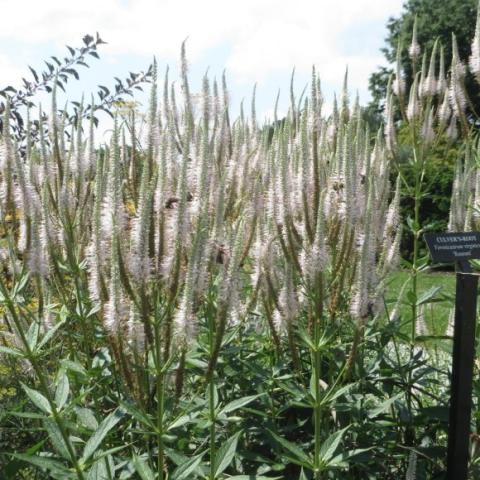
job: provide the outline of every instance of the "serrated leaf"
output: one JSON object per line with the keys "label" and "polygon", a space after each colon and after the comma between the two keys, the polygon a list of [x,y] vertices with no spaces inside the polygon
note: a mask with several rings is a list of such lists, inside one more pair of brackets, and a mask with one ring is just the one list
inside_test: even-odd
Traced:
{"label": "serrated leaf", "polygon": [[31,350],[35,350],[37,343],[40,329],[40,325],[38,322],[34,321],[30,326],[28,331],[26,335],[27,342]]}
{"label": "serrated leaf", "polygon": [[49,458],[34,455],[20,454],[12,454],[13,457],[36,466],[40,468],[43,468],[52,472],[65,474],[65,478],[71,478],[71,473],[63,464],[56,460]]}
{"label": "serrated leaf", "polygon": [[200,464],[202,460],[203,454],[200,454],[190,459],[186,462],[178,466],[172,473],[171,480],[186,480],[192,478],[191,475],[197,468]]}
{"label": "serrated leaf", "polygon": [[308,480],[306,476],[303,468],[302,467],[299,478],[298,480]]}
{"label": "serrated leaf", "polygon": [[228,480],[280,480],[283,478],[281,477],[268,477],[260,475],[236,475],[234,476],[230,476],[229,475]]}
{"label": "serrated leaf", "polygon": [[19,281],[15,284],[12,294],[12,298],[15,299],[15,297],[21,293],[25,288],[28,282],[30,277],[30,273],[26,273],[28,274],[23,275]]}
{"label": "serrated leaf", "polygon": [[55,394],[55,402],[59,410],[61,410],[67,401],[70,389],[69,386],[69,381],[67,375],[64,373],[60,376]]}
{"label": "serrated leaf", "polygon": [[431,288],[418,297],[416,304],[419,306],[423,304],[431,303],[436,295],[441,289],[442,291],[442,286],[437,286]]}
{"label": "serrated leaf", "polygon": [[343,429],[336,432],[331,435],[325,440],[321,446],[319,454],[321,461],[324,465],[328,465],[330,460],[332,459],[339,445],[342,440],[344,435],[349,427]]}
{"label": "serrated leaf", "polygon": [[304,328],[300,328],[298,333],[299,333],[300,338],[302,339],[306,346],[307,346],[313,351],[315,350],[315,346],[313,340],[306,330]]}
{"label": "serrated leaf", "polygon": [[329,463],[329,468],[336,467],[348,467],[348,461],[355,457],[373,449],[375,447],[368,447],[370,448],[352,450],[341,454],[334,457]]}
{"label": "serrated leaf", "polygon": [[116,409],[115,411],[110,414],[102,421],[97,429],[90,439],[86,443],[83,454],[82,459],[85,462],[93,455],[110,430],[122,419],[124,415],[124,411],[120,409]]}
{"label": "serrated leaf", "polygon": [[404,395],[400,393],[386,400],[376,407],[372,409],[368,412],[368,418],[372,419],[374,418],[388,409],[389,409],[392,404]]}
{"label": "serrated leaf", "polygon": [[88,472],[86,480],[108,480],[111,478],[108,473],[107,465],[107,461],[104,457],[100,459],[95,461],[95,462],[92,466]]}
{"label": "serrated leaf", "polygon": [[221,409],[221,413],[229,413],[247,405],[260,397],[265,395],[265,393],[261,393],[261,394],[243,397],[239,399],[233,401],[229,403],[224,407]]}
{"label": "serrated leaf", "polygon": [[66,320],[64,319],[48,330],[48,332],[44,335],[40,341],[37,346],[37,350],[40,350],[54,335],[58,330],[59,328],[63,326]]}
{"label": "serrated leaf", "polygon": [[43,421],[44,426],[49,436],[50,441],[59,454],[64,458],[68,460],[70,459],[68,449],[57,424],[50,418],[45,418]]}
{"label": "serrated leaf", "polygon": [[[213,389],[213,403],[215,408],[217,407],[219,402],[218,390],[215,385]],[[205,401],[208,404],[210,400],[210,389],[208,389],[206,394]]]}
{"label": "serrated leaf", "polygon": [[348,391],[352,389],[355,384],[351,384],[338,388],[330,393],[329,391],[322,400],[321,402],[322,404],[330,402],[347,393],[348,393]]}
{"label": "serrated leaf", "polygon": [[148,464],[140,457],[134,454],[133,459],[133,464],[137,473],[139,474],[142,480],[155,480],[155,476],[153,472],[150,468]]}
{"label": "serrated leaf", "polygon": [[129,403],[123,401],[119,401],[120,405],[124,410],[130,414],[138,421],[145,426],[154,429],[156,428],[154,424],[148,417],[135,407]]}
{"label": "serrated leaf", "polygon": [[96,430],[98,427],[98,423],[93,413],[89,408],[78,407],[74,409],[78,419],[82,425],[91,430]]}
{"label": "serrated leaf", "polygon": [[16,349],[13,349],[8,347],[0,346],[0,353],[4,353],[5,354],[20,357],[25,355],[20,351]]}
{"label": "serrated leaf", "polygon": [[186,415],[183,415],[174,420],[168,427],[167,430],[171,430],[179,427],[189,423],[197,417],[198,417],[199,413],[200,412],[193,412]]}
{"label": "serrated leaf", "polygon": [[268,430],[268,431],[275,441],[286,450],[290,452],[298,460],[304,465],[309,467],[313,467],[312,461],[308,455],[299,447],[295,444],[279,436],[272,431]]}
{"label": "serrated leaf", "polygon": [[215,458],[215,476],[220,475],[230,464],[234,457],[236,450],[239,438],[242,432],[243,431],[239,431],[231,437],[220,447],[216,453]]}
{"label": "serrated leaf", "polygon": [[27,395],[35,406],[46,413],[51,414],[52,412],[50,405],[47,399],[39,392],[35,390],[31,389],[22,383],[22,387],[25,391]]}
{"label": "serrated leaf", "polygon": [[87,374],[86,370],[85,369],[80,363],[66,359],[62,359],[60,363],[62,367],[63,367],[68,370],[70,370],[81,375],[86,376]]}
{"label": "serrated leaf", "polygon": [[45,415],[37,413],[31,412],[8,412],[9,415],[15,416],[21,418],[39,419],[43,419],[46,418]]}
{"label": "serrated leaf", "polygon": [[190,366],[197,367],[201,369],[203,369],[207,368],[208,364],[205,362],[201,360],[194,358],[187,358],[186,360],[186,364]]}

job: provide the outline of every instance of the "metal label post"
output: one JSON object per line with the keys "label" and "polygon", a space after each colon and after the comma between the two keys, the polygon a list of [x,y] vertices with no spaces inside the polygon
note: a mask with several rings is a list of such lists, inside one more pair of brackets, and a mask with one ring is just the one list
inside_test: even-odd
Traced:
{"label": "metal label post", "polygon": [[456,292],[454,330],[450,409],[449,414],[449,425],[447,463],[447,480],[466,480],[468,472],[469,449],[470,441],[470,427],[472,400],[473,371],[475,352],[476,310],[477,302],[478,276],[470,274],[464,270],[470,270],[468,263],[459,266],[456,276]]}
{"label": "metal label post", "polygon": [[473,371],[475,355],[475,338],[478,283],[478,275],[473,273],[469,263],[469,259],[480,258],[480,232],[463,232],[457,233],[425,234],[425,239],[434,263],[456,263],[456,290],[451,387],[451,394],[449,414],[448,444],[447,457],[447,480],[467,480],[470,442],[470,428],[472,400]]}

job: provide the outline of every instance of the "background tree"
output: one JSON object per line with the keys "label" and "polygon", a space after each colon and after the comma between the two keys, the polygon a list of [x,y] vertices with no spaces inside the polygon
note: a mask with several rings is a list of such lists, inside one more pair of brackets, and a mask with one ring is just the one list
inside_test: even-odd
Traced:
{"label": "background tree", "polygon": [[[475,23],[477,0],[407,0],[404,5],[404,10],[398,18],[391,17],[387,24],[388,33],[385,46],[381,49],[389,65],[380,67],[378,71],[371,74],[369,81],[369,88],[373,99],[370,105],[370,109],[377,114],[382,111],[389,77],[394,71],[393,65],[396,60],[398,44],[402,45],[401,60],[402,66],[407,81],[412,78],[411,62],[408,56],[408,48],[411,42],[413,27],[416,15],[417,19],[417,39],[422,48],[420,56],[420,64],[423,55],[427,54],[427,63],[437,37],[444,49],[446,66],[449,67],[452,54],[452,32],[454,32],[457,39],[459,51],[462,60],[467,60],[471,52],[471,41],[475,32]],[[480,88],[468,74],[466,84],[468,94],[476,111],[480,111]],[[407,91],[411,85],[407,84]]]}
{"label": "background tree", "polygon": [[[471,52],[472,38],[474,37],[477,0],[405,0],[403,11],[398,18],[391,17],[387,24],[388,33],[382,51],[388,64],[370,75],[369,84],[372,100],[367,108],[367,118],[373,131],[377,130],[384,121],[384,113],[389,79],[395,77],[397,55],[399,55],[407,99],[412,85],[413,75],[412,59],[409,54],[415,22],[416,26],[417,43],[421,46],[419,56],[416,62],[416,72],[420,71],[423,60],[427,69],[436,40],[443,51],[446,73],[448,78],[452,57],[452,32],[456,37],[460,59],[467,65]],[[439,231],[446,230],[449,216],[451,192],[455,165],[462,150],[460,141],[449,140],[445,138],[430,150],[427,166],[425,190],[419,213],[422,223],[429,229]],[[467,96],[471,102],[466,113],[471,124],[477,122],[480,105],[480,88],[468,68],[464,79]],[[398,139],[400,150],[405,152],[405,159],[400,164],[404,177],[411,180],[411,166],[407,159],[411,150],[406,133],[407,128],[397,111],[395,121],[398,125],[400,134]],[[402,256],[410,260],[413,253],[411,249],[412,241],[411,232],[405,227],[402,242]],[[402,213],[405,218],[413,218],[414,212],[412,198],[403,197],[402,202]],[[439,73],[440,55],[437,47],[436,66],[435,71]]]}
{"label": "background tree", "polygon": [[[40,91],[51,93],[55,85],[65,92],[66,83],[73,78],[79,81],[80,77],[78,67],[89,67],[89,60],[93,57],[99,60],[98,47],[105,44],[97,32],[95,36],[87,34],[82,38],[83,46],[74,48],[67,45],[68,55],[60,59],[54,55],[44,62],[47,67],[40,71],[28,66],[32,75],[31,79],[22,78],[23,86],[0,86],[0,115],[4,115],[7,101],[10,109],[10,125],[12,133],[19,145],[21,153],[25,153],[27,135],[29,129],[29,142],[34,143],[38,140],[39,132],[39,119],[35,118],[31,120],[30,130],[27,125],[26,116],[27,110],[36,106],[36,96]],[[150,82],[153,71],[153,63],[145,71],[135,72],[130,72],[126,78],[122,79],[115,77],[115,84],[110,89],[103,85],[99,85],[96,94],[92,98],[91,102],[81,103],[77,101],[71,101],[68,110],[57,109],[59,117],[65,117],[66,134],[69,135],[70,127],[77,125],[79,112],[85,118],[93,117],[94,124],[99,124],[95,113],[102,111],[113,117],[113,112],[115,108],[123,105],[126,98],[133,98],[135,90],[142,90],[142,85]],[[48,117],[43,111],[42,116],[45,132]],[[0,134],[3,130],[3,118],[0,117]]]}

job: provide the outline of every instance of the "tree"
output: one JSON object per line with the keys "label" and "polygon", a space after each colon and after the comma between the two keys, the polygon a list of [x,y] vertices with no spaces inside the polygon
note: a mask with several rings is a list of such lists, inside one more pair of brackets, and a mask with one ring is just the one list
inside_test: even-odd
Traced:
{"label": "tree", "polygon": [[[477,0],[406,0],[403,13],[397,18],[390,18],[387,24],[388,33],[385,47],[381,49],[389,65],[382,67],[371,75],[369,81],[369,88],[373,98],[369,108],[377,113],[382,111],[389,78],[393,72],[392,66],[396,60],[398,45],[401,45],[401,63],[407,81],[412,78],[412,72],[411,61],[408,56],[408,48],[411,42],[412,34],[415,18],[417,16],[417,28],[418,42],[422,47],[421,57],[426,54],[427,64],[435,42],[437,38],[444,49],[446,65],[448,69],[452,54],[452,32],[455,33],[461,58],[466,62],[471,52],[471,42],[475,32],[475,24]],[[480,89],[471,77],[467,77],[466,82],[467,91],[476,111],[480,112]],[[407,85],[407,91],[411,85]]]}
{"label": "tree", "polygon": [[[11,85],[0,87],[0,135],[3,130],[3,121],[1,117],[4,113],[7,102],[10,110],[10,127],[22,154],[26,152],[27,134],[28,130],[30,144],[39,140],[40,122],[44,123],[44,130],[46,134],[48,116],[41,111],[41,118],[32,120],[29,127],[25,118],[27,110],[35,106],[34,98],[40,91],[52,92],[55,86],[65,91],[65,87],[71,77],[79,80],[80,76],[77,70],[78,66],[89,67],[88,60],[92,57],[99,59],[97,48],[105,43],[97,33],[94,37],[88,34],[83,37],[83,45],[77,48],[67,47],[69,54],[62,59],[52,56],[45,62],[46,68],[42,71],[38,71],[29,66],[32,76],[30,80],[23,78],[23,85],[15,87]],[[96,126],[99,121],[95,115],[97,111],[102,111],[113,117],[113,112],[117,103],[122,103],[127,96],[133,98],[135,89],[142,91],[142,85],[151,81],[153,70],[153,63],[146,71],[132,72],[125,79],[115,78],[115,85],[111,90],[105,86],[99,84],[96,96],[99,98],[86,103],[75,101],[69,102],[73,107],[68,111],[57,108],[57,114],[61,117],[65,117],[66,134],[69,136],[70,127],[77,125],[79,112],[86,118],[93,116],[93,120]]]}

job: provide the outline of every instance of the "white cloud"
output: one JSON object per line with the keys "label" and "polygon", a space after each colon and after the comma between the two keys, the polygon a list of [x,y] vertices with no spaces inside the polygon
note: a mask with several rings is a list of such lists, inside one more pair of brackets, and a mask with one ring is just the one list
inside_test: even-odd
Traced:
{"label": "white cloud", "polygon": [[110,61],[123,54],[146,55],[156,54],[163,59],[177,59],[180,42],[188,36],[188,57],[193,61],[214,47],[225,46],[231,50],[225,63],[231,79],[252,84],[281,72],[290,71],[294,65],[299,72],[307,72],[315,63],[324,82],[337,82],[348,63],[352,87],[365,90],[368,75],[381,60],[377,49],[370,51],[361,48],[361,36],[355,43],[355,56],[347,49],[349,30],[369,26],[374,22],[384,25],[388,17],[400,11],[403,0],[299,0],[295,2],[275,0],[247,0],[239,1],[217,0],[84,0],[77,2],[62,0],[44,0],[40,3],[29,0],[0,0],[1,15],[9,21],[3,22],[0,37],[27,45],[35,43],[78,44],[78,38],[87,32],[99,31],[109,44],[102,49],[110,56]]}
{"label": "white cloud", "polygon": [[13,63],[10,57],[0,52],[0,84],[2,87],[10,85],[15,86],[20,84],[22,77],[26,76],[26,73],[24,69],[19,67]]}

